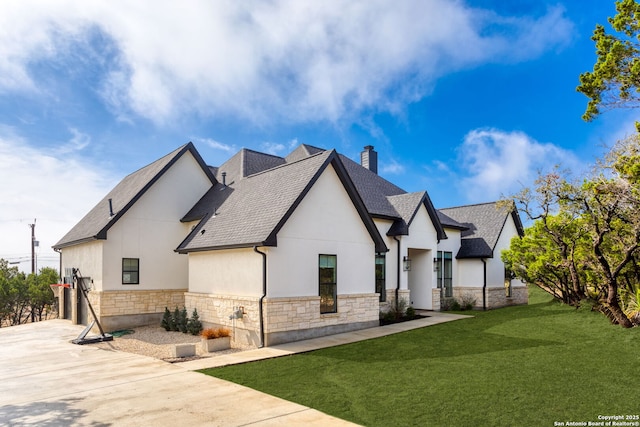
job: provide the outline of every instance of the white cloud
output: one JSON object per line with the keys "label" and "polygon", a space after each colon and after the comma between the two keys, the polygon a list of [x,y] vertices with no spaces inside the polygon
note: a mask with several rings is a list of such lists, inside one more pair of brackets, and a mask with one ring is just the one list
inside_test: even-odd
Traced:
{"label": "white cloud", "polygon": [[91,139],[90,135],[82,132],[77,129],[72,127],[68,129],[73,136],[67,143],[60,146],[55,149],[56,154],[60,155],[82,150],[87,147],[91,143]]}
{"label": "white cloud", "polygon": [[392,174],[396,175],[401,174],[405,172],[405,167],[396,161],[396,160],[391,159],[387,162],[386,162],[382,165],[381,172],[385,174]]}
{"label": "white cloud", "polygon": [[476,202],[496,200],[503,196],[507,196],[533,184],[538,172],[548,170],[557,165],[578,173],[584,166],[571,152],[549,143],[541,143],[521,132],[507,132],[495,129],[480,129],[469,132],[465,137],[464,142],[459,148],[459,160],[461,164],[461,170],[458,182],[459,189],[466,197],[469,202]]}
{"label": "white cloud", "polygon": [[106,174],[96,170],[96,165],[71,153],[44,154],[41,150],[36,149],[9,128],[0,126],[0,199],[3,207],[0,213],[0,257],[12,259],[24,257],[25,263],[20,265],[21,269],[30,272],[31,231],[28,225],[36,219],[36,239],[40,242],[38,252],[38,269],[45,266],[58,267],[58,255],[50,248],[81,219],[76,213],[87,213],[103,195],[115,185],[115,181]]}
{"label": "white cloud", "polygon": [[261,143],[261,149],[265,152],[269,154],[275,155],[279,155],[285,151],[287,147],[283,144],[279,143],[266,142],[262,142],[264,143]]}
{"label": "white cloud", "polygon": [[214,149],[223,151],[229,153],[234,153],[236,150],[234,145],[225,144],[210,138],[192,138],[196,142],[205,144]]}
{"label": "white cloud", "polygon": [[41,61],[60,61],[75,51],[74,46],[100,43],[109,44],[108,57],[100,57],[100,47],[89,48],[105,75],[96,89],[120,120],[128,121],[136,114],[163,125],[174,118],[193,113],[205,116],[233,116],[259,125],[281,121],[296,122],[353,120],[361,111],[401,113],[407,104],[427,95],[438,78],[444,74],[490,62],[509,62],[526,60],[563,45],[572,37],[572,26],[561,8],[553,8],[540,17],[503,17],[491,12],[467,7],[463,2],[446,0],[418,0],[395,2],[384,0],[338,0],[319,2],[287,0],[237,2],[196,0],[185,3],[166,0],[138,1],[116,7],[109,1],[62,0],[47,2],[22,0],[1,2],[0,7],[0,91],[43,91],[31,66]]}

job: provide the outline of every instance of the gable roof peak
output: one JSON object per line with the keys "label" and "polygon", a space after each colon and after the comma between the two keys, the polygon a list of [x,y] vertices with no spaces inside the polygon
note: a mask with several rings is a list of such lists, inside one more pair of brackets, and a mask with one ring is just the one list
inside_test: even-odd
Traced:
{"label": "gable roof peak", "polygon": [[[76,244],[97,239],[106,239],[107,232],[164,174],[168,170],[187,152],[191,154],[213,186],[217,182],[210,169],[205,163],[193,144],[189,142],[157,160],[127,175],[68,232],[52,247],[57,249]],[[114,215],[109,214],[114,211]]]}

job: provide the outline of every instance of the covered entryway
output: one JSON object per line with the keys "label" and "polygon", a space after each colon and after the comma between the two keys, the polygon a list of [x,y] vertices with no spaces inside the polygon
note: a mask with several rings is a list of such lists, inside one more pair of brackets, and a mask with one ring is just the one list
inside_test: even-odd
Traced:
{"label": "covered entryway", "polygon": [[410,260],[410,270],[408,270],[408,286],[410,293],[411,305],[416,309],[433,310],[432,297],[433,275],[433,259],[431,250],[408,248],[408,256]]}

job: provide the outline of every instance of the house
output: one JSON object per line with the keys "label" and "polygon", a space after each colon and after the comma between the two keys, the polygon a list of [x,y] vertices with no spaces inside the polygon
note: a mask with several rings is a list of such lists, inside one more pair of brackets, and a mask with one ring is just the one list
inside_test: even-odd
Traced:
{"label": "house", "polygon": [[502,251],[509,248],[512,237],[525,235],[518,212],[513,208],[506,208],[496,202],[488,203],[448,208],[439,210],[439,218],[450,239],[440,244],[438,252],[439,266],[437,287],[441,289],[443,298],[453,297],[459,300],[475,301],[474,308],[490,309],[509,305],[524,304],[528,302],[527,286],[507,271],[500,257]]}
{"label": "house", "polygon": [[[165,307],[186,307],[189,312],[196,308],[204,325],[224,325],[233,329],[234,341],[256,346],[268,345],[377,326],[380,312],[401,299],[418,309],[438,310],[443,297],[469,292],[485,296],[478,308],[527,302],[518,285],[509,288],[515,296],[499,299],[494,292],[499,288],[505,296],[504,271],[498,252],[522,229],[517,214],[469,207],[435,210],[427,192],[408,193],[377,175],[377,154],[371,145],[365,148],[358,163],[336,152],[302,144],[285,158],[243,149],[219,167],[208,167],[191,142],[125,178],[53,247],[61,253],[61,263],[67,273],[74,267],[90,290],[89,299],[105,331],[158,322]],[[63,316],[81,324],[87,321],[85,307],[76,289],[59,290]],[[502,218],[501,228],[492,221]]]}

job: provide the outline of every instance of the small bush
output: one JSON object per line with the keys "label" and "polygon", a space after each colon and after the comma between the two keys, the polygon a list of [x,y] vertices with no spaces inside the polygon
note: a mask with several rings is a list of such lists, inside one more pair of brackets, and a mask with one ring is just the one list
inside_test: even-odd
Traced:
{"label": "small bush", "polygon": [[179,312],[179,316],[177,320],[177,326],[179,331],[183,333],[187,333],[187,327],[188,319],[186,307],[182,307],[184,308]]}
{"label": "small bush", "polygon": [[200,334],[202,338],[209,339],[213,339],[231,336],[231,332],[228,328],[222,327],[218,327],[216,328],[208,328],[203,330]]}
{"label": "small bush", "polygon": [[162,318],[161,325],[166,331],[170,331],[171,327],[171,313],[167,307],[165,307],[165,310]]}
{"label": "small bush", "polygon": [[197,312],[197,309],[194,308],[191,318],[188,320],[186,328],[188,333],[192,335],[197,336],[202,330],[202,324],[200,320],[199,321],[199,316]]}
{"label": "small bush", "polygon": [[456,299],[452,297],[446,297],[448,298],[444,298],[440,304],[440,309],[443,311],[460,311],[460,304],[457,299]]}
{"label": "small bush", "polygon": [[170,330],[173,331],[177,331],[179,330],[178,321],[179,317],[180,319],[180,312],[177,306],[176,307],[171,318],[170,326]]}
{"label": "small bush", "polygon": [[469,293],[466,293],[462,295],[461,301],[460,303],[462,310],[472,310],[474,307],[477,301],[474,295]]}
{"label": "small bush", "polygon": [[413,319],[414,318],[416,314],[415,309],[411,306],[409,306],[406,310],[405,314],[407,318]]}

